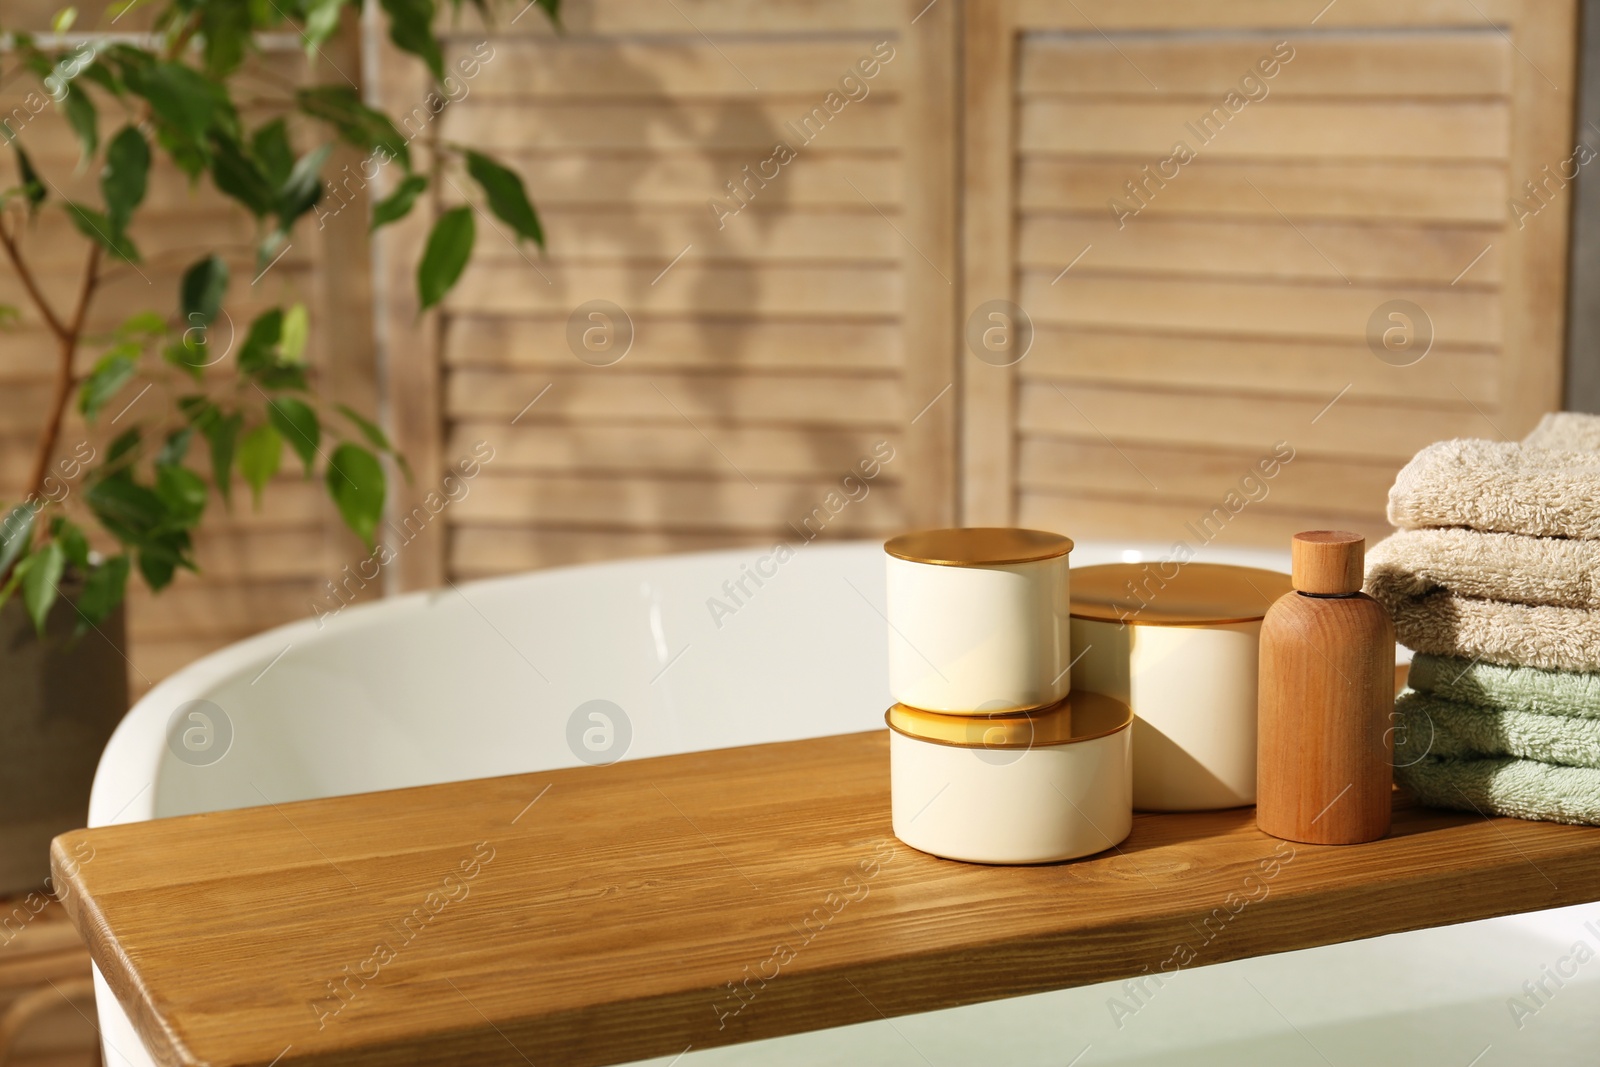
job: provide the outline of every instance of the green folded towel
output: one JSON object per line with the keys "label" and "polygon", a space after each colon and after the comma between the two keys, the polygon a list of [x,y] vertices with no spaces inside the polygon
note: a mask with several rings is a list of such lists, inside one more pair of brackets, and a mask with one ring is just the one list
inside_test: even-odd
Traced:
{"label": "green folded towel", "polygon": [[1460,658],[1418,654],[1411,663],[1408,684],[1413,689],[1449,700],[1493,709],[1500,708],[1537,714],[1600,719],[1600,673],[1547,670],[1534,667],[1500,665]]}
{"label": "green folded towel", "polygon": [[1394,732],[1396,766],[1410,765],[1425,758],[1446,759],[1509,756],[1574,767],[1600,768],[1600,720],[1541,714],[1518,710],[1484,708],[1408,689],[1395,702]]}
{"label": "green folded towel", "polygon": [[1396,781],[1410,789],[1424,805],[1560,823],[1600,825],[1600,770],[1552,765],[1531,760],[1502,757],[1477,759],[1438,759],[1427,757],[1414,764],[1396,768]]}

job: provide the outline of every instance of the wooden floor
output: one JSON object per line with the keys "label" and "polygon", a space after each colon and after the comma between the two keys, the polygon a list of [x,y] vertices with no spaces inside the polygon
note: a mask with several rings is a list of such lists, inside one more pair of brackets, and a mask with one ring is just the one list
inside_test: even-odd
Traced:
{"label": "wooden floor", "polygon": [[93,1067],[100,1063],[88,951],[59,903],[43,904],[43,895],[0,898],[0,1067]]}
{"label": "wooden floor", "polygon": [[164,1062],[329,1065],[611,1063],[1437,925],[1600,899],[1600,830],[1400,807],[1388,839],[1352,847],[1290,845],[1257,832],[1251,810],[1140,816],[1121,847],[1081,861],[1020,869],[940,861],[897,842],[890,830],[886,733],[872,732],[81,830],[58,840],[57,858],[88,844],[96,857],[67,877],[69,908],[114,988]]}

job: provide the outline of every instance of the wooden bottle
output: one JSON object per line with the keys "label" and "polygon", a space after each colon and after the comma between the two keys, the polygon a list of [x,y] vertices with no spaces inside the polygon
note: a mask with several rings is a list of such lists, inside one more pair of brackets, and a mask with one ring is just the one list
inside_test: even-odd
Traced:
{"label": "wooden bottle", "polygon": [[1393,668],[1394,626],[1385,608],[1362,592],[1364,538],[1341,530],[1296,533],[1292,545],[1292,591],[1273,603],[1260,630],[1257,824],[1262,831],[1285,840],[1319,844],[1352,844],[1386,836],[1391,820]]}

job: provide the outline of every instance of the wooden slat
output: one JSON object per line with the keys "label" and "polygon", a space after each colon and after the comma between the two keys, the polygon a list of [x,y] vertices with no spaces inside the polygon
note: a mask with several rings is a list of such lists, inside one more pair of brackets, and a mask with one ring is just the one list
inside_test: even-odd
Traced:
{"label": "wooden slat", "polygon": [[[1219,546],[1269,548],[1282,551],[1297,531],[1334,528],[1354,530],[1373,544],[1393,531],[1378,515],[1319,510],[1283,511],[1265,507],[1248,507],[1225,524],[1214,518],[1210,527],[1202,529],[1199,525],[1213,505],[1159,503],[1146,496],[1093,496],[1080,492],[1062,495],[1025,491],[1019,501],[1018,522],[1028,527],[1069,531],[1076,538],[1115,541],[1152,541],[1167,547],[1181,541],[1194,550],[1212,542]],[[1207,530],[1215,531],[1221,529],[1207,541]]]}
{"label": "wooden slat", "polygon": [[1330,398],[1348,386],[1350,399],[1411,397],[1444,405],[1493,404],[1499,389],[1500,357],[1489,353],[1453,350],[1439,344],[1421,361],[1406,368],[1378,361],[1364,342],[1342,344],[1211,336],[1195,333],[1104,332],[1043,325],[1037,327],[1034,347],[1017,368],[1024,379],[1061,382],[1100,382],[1168,389],[1189,389]]}
{"label": "wooden slat", "polygon": [[1269,101],[1232,112],[1219,102],[1067,102],[1043,98],[1022,101],[1019,119],[1019,150],[1028,153],[1147,156],[1152,162],[1172,155],[1175,137],[1199,155],[1223,158],[1458,160],[1491,161],[1503,159],[1509,146],[1509,109],[1504,103],[1342,102]]}
{"label": "wooden slat", "polygon": [[154,595],[137,582],[130,585],[128,629],[136,648],[148,641],[183,640],[200,635],[225,634],[244,635],[301,618],[313,617],[313,603],[324,603],[324,590],[305,581],[229,584],[214,580],[179,579],[168,589]]}
{"label": "wooden slat", "polygon": [[960,58],[961,27],[955,4],[931,10],[924,0],[900,0],[907,26],[905,46],[909,92],[902,106],[906,171],[914,177],[907,190],[901,241],[905,294],[902,327],[905,349],[916,356],[907,362],[903,388],[917,410],[907,413],[903,458],[909,524],[921,527],[947,527],[957,522],[959,392],[956,387],[960,363],[960,202],[961,146],[958,131],[963,105],[957,80],[950,75]]}
{"label": "wooden slat", "polygon": [[[1115,445],[1097,436],[1072,439],[1027,436],[1020,442],[1018,484],[1023,493],[1137,496],[1145,493],[1162,502],[1190,501],[1210,504],[1221,500],[1230,491],[1274,509],[1324,510],[1337,501],[1338,510],[1370,516],[1381,515],[1398,466],[1395,462],[1361,462],[1310,455],[1294,455],[1289,463],[1278,463],[1270,443],[1253,450],[1222,451],[1192,447],[1158,447],[1129,443]],[[1270,478],[1263,476],[1260,465],[1264,459],[1276,473]]]}
{"label": "wooden slat", "polygon": [[1256,221],[1216,221],[1165,217],[1137,218],[1120,227],[1108,212],[1079,215],[1024,215],[1019,221],[1018,265],[1055,274],[1089,247],[1072,270],[1079,275],[1121,271],[1230,278],[1328,280],[1331,260],[1351,281],[1451,286],[1479,289],[1499,282],[1501,258],[1494,249],[1498,229],[1386,223],[1382,225],[1306,221],[1293,226],[1278,218]]}
{"label": "wooden slat", "polygon": [[[1136,815],[1125,844],[1077,862],[1016,868],[951,862],[920,853],[892,838],[887,730],[703,752],[106,826],[58,837],[51,856],[70,911],[108,983],[160,1063],[268,1067],[288,1043],[303,1067],[555,1063],[576,1067],[679,1055],[684,1051],[1155,973],[1149,960],[1206,964],[1593,900],[1600,891],[1600,837],[1581,827],[1396,805],[1392,833],[1364,846],[1317,846],[1276,841],[1256,828],[1252,810]],[[748,999],[727,988],[775,960]],[[381,960],[381,976],[344,986],[365,959]],[[96,858],[67,871],[71,849],[86,841]]]}
{"label": "wooden slat", "polygon": [[[508,146],[499,155],[523,175],[530,194],[542,208],[561,205],[615,206],[625,202],[645,209],[657,205],[689,206],[706,212],[709,198],[726,193],[725,183],[741,176],[743,166],[757,167],[769,153],[692,152],[664,153],[635,151],[600,154],[581,152],[551,154]],[[781,170],[781,196],[775,185],[773,198],[793,207],[814,206],[861,207],[864,197],[885,210],[901,201],[906,182],[899,161],[887,152],[839,153],[820,142]]]}
{"label": "wooden slat", "polygon": [[528,260],[517,266],[473,262],[445,304],[454,313],[523,314],[540,311],[567,314],[586,300],[599,297],[613,300],[632,315],[651,312],[706,315],[795,314],[883,316],[898,312],[903,298],[901,277],[895,269],[860,266],[773,266],[756,269],[695,259],[691,250],[675,267],[667,255],[657,262],[636,267],[615,265],[573,266],[557,269]]}
{"label": "wooden slat", "polygon": [[779,482],[768,478],[752,485],[730,468],[726,478],[602,478],[590,475],[500,477],[492,470],[480,477],[471,494],[452,505],[451,518],[454,523],[506,524],[538,521],[558,523],[604,523],[642,529],[769,531],[792,522],[798,532],[807,517],[815,515],[814,527],[862,536],[889,532],[904,527],[904,496],[899,486],[855,483],[858,500],[847,503],[840,481]]}
{"label": "wooden slat", "polygon": [[196,541],[196,555],[202,580],[207,582],[276,581],[298,578],[318,582],[332,579],[349,560],[331,550],[319,525],[277,530],[243,529],[236,532],[218,531]]}
{"label": "wooden slat", "polygon": [[203,657],[224,647],[230,643],[245,637],[248,633],[214,632],[197,636],[175,639],[147,639],[134,644],[130,648],[130,689],[135,698],[142,696],[156,683]]}
{"label": "wooden slat", "polygon": [[1176,445],[1202,441],[1208,447],[1264,448],[1282,439],[1304,453],[1394,461],[1397,467],[1430,442],[1458,437],[1499,437],[1490,421],[1496,411],[1440,411],[1408,406],[1372,404],[1354,400],[1266,398],[1218,394],[1211,395],[1083,385],[1064,390],[1040,383],[1028,383],[1022,387],[1018,425],[1023,432],[1082,438],[1105,436],[1116,442],[1138,441]]}
{"label": "wooden slat", "polygon": [[[729,462],[759,483],[766,477],[789,478],[836,474],[841,476],[861,462],[872,460],[874,447],[886,440],[883,434],[856,430],[726,429],[711,440],[686,423],[680,425],[616,426],[579,424],[550,426],[524,422],[512,428],[500,423],[465,421],[453,425],[444,451],[451,456],[468,455],[477,441],[491,441],[496,452],[491,466],[497,475],[510,472],[634,474],[647,473],[682,474],[728,469]],[[880,469],[874,484],[904,481],[903,466],[892,460]]]}
{"label": "wooden slat", "polygon": [[[790,209],[783,199],[784,187],[775,181],[756,193],[755,207],[724,220],[720,229],[715,215],[703,204],[668,210],[632,205],[586,210],[547,211],[540,216],[547,236],[547,264],[541,261],[541,268],[553,274],[571,264],[602,260],[650,263],[656,272],[691,243],[696,261],[729,262],[747,267],[800,261],[897,263],[905,248],[903,240],[865,203],[858,199],[857,207],[826,210]],[[522,260],[516,249],[500,240],[483,242],[475,259],[498,270],[513,268]],[[724,194],[719,201],[729,208],[738,203]]]}
{"label": "wooden slat", "polygon": [[1296,31],[1302,35],[1353,27],[1364,29],[1381,27],[1437,29],[1444,28],[1477,30],[1514,21],[1522,6],[1522,0],[1428,0],[1398,4],[1390,0],[1343,0],[1324,11],[1321,4],[1287,5],[1280,0],[1230,0],[1198,7],[1192,0],[1152,0],[1130,5],[1117,0],[1074,0],[1074,5],[1065,10],[1053,0],[1016,0],[1016,21],[1023,29],[1067,29],[1087,34],[1108,30],[1146,30],[1169,31],[1175,26],[1213,30],[1258,30],[1264,26]]}
{"label": "wooden slat", "polygon": [[[1506,200],[1510,189],[1504,167],[1496,164],[1434,164],[1399,162],[1251,162],[1204,156],[1181,169],[1179,179],[1168,183],[1128,225],[1133,226],[1168,214],[1279,219],[1276,210],[1297,219],[1415,220],[1502,224],[1507,216]],[[1113,161],[1028,156],[1019,160],[1019,205],[1025,210],[1077,210],[1109,213],[1108,200],[1125,193],[1124,183],[1141,178],[1140,167],[1153,161],[1147,157]]]}
{"label": "wooden slat", "polygon": [[[899,327],[890,322],[849,322],[796,319],[789,321],[640,317],[633,318],[635,346],[614,366],[617,371],[691,369],[890,370],[902,364],[904,353]],[[473,367],[574,369],[578,361],[567,343],[567,318],[489,317],[454,315],[446,323],[443,358],[453,367]]]}
{"label": "wooden slat", "polygon": [[[1112,95],[1216,96],[1238,90],[1247,72],[1266,85],[1270,99],[1312,96],[1353,97],[1479,97],[1505,95],[1511,87],[1510,66],[1517,61],[1508,42],[1486,23],[1475,29],[1387,36],[1319,34],[1309,42],[1303,35],[1265,32],[1194,39],[1173,32],[1154,39],[1130,35],[1111,43],[1095,34],[1064,38],[1046,33],[1026,36],[1021,50],[1019,88],[1022,93],[1090,97]],[[1294,53],[1286,65],[1273,59],[1274,46],[1287,39]],[[1276,76],[1264,79],[1257,64],[1265,58],[1276,64]]]}
{"label": "wooden slat", "polygon": [[[851,72],[871,97],[895,93],[902,82],[906,66],[898,49],[887,65],[874,59],[873,48],[883,38],[864,35],[811,39],[732,39],[714,42],[698,39],[636,41],[623,39],[503,37],[488,42],[454,43],[446,50],[446,66],[460,76],[468,95],[483,99],[506,97],[547,100],[667,98],[676,102],[709,98],[748,102],[753,90],[740,71],[756,76],[763,97],[782,95],[806,101],[840,89],[839,81]],[[864,80],[855,67],[866,59],[877,74]],[[478,77],[467,77],[475,62]]]}
{"label": "wooden slat", "polygon": [[600,418],[619,421],[660,423],[675,426],[691,421],[702,426],[750,423],[894,428],[902,420],[905,400],[899,383],[891,379],[838,376],[715,376],[659,375],[646,378],[587,374],[499,373],[473,370],[451,374],[447,387],[446,411],[450,416],[483,419],[503,415],[508,424],[549,385],[549,389],[519,422]]}
{"label": "wooden slat", "polygon": [[897,148],[900,136],[894,103],[871,96],[858,103],[848,103],[836,112],[825,106],[822,96],[815,101],[770,103],[748,101],[733,105],[673,101],[669,104],[543,102],[531,110],[524,104],[486,98],[469,108],[447,108],[438,119],[442,137],[486,148],[536,145],[540,151],[609,150],[711,151],[737,149],[751,154],[745,161],[752,163],[771,155],[774,144],[783,142],[802,155],[814,148],[836,151],[854,149],[880,150]]}
{"label": "wooden slat", "polygon": [[[562,32],[574,36],[594,34],[617,35],[645,34],[675,36],[688,45],[702,42],[701,34],[739,34],[816,33],[821,26],[828,32],[872,33],[876,39],[892,35],[899,22],[894,12],[875,5],[863,5],[851,0],[775,0],[757,5],[731,4],[723,0],[674,0],[675,6],[661,6],[650,0],[592,0],[562,11]],[[531,16],[503,26],[504,33],[548,37],[557,33],[547,22]],[[483,38],[482,28],[469,8],[464,8],[454,33],[463,41],[476,42]],[[760,70],[748,70],[752,90],[760,80]]]}
{"label": "wooden slat", "polygon": [[1014,231],[1015,200],[1014,165],[1015,141],[1014,118],[1015,38],[1010,0],[972,0],[965,29],[963,121],[963,238],[962,323],[964,348],[959,362],[962,386],[961,518],[964,525],[1005,526],[1014,520],[1014,493],[1016,374],[1012,368],[983,362],[972,352],[966,324],[982,305],[992,301],[1015,302]]}
{"label": "wooden slat", "polygon": [[[452,530],[448,561],[452,573],[469,579],[543,568],[618,559],[758,545],[770,545],[784,539],[783,529],[755,533],[740,531],[619,530],[610,528],[555,528],[549,527],[461,525]],[[831,536],[825,527],[821,538]],[[791,530],[787,537],[798,543]]]}
{"label": "wooden slat", "polygon": [[1424,309],[1432,321],[1435,343],[1492,347],[1500,341],[1503,321],[1501,303],[1476,293],[1446,286],[1432,288],[1344,284],[1330,263],[1325,285],[1176,280],[1144,277],[1112,278],[1070,274],[1053,284],[1050,272],[1025,272],[1020,281],[1018,302],[1037,320],[1079,327],[1182,330],[1302,339],[1363,340],[1369,318],[1382,304],[1395,299],[1409,299]]}

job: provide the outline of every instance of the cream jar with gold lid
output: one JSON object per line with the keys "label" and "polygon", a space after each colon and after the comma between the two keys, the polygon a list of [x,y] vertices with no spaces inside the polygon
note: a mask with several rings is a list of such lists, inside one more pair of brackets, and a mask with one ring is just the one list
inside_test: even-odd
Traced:
{"label": "cream jar with gold lid", "polygon": [[1060,534],[1028,529],[975,527],[920,531],[886,541],[890,691],[896,701],[915,708],[957,714],[1035,709],[1055,705],[1071,691],[1068,558],[1073,542]]}
{"label": "cream jar with gold lid", "polygon": [[1133,710],[1133,801],[1136,811],[1184,811],[1228,808],[1255,803],[1259,633],[1266,610],[1291,587],[1288,574],[1241,566],[1163,561],[1138,564],[1112,564],[1074,569],[1070,633],[1078,658],[1072,669],[1075,686],[1100,691],[1127,702]]}
{"label": "cream jar with gold lid", "polygon": [[1078,691],[1052,707],[1031,712],[990,715],[955,715],[896,705],[889,709],[892,814],[894,834],[911,847],[948,859],[993,864],[1025,864],[1058,861],[1092,854],[1119,844],[1132,829],[1130,710],[1125,703],[1097,693]]}

